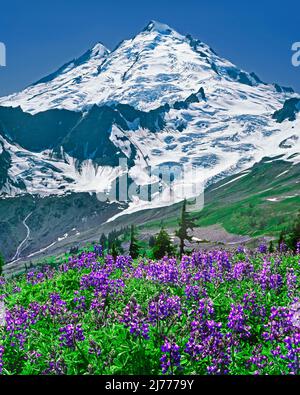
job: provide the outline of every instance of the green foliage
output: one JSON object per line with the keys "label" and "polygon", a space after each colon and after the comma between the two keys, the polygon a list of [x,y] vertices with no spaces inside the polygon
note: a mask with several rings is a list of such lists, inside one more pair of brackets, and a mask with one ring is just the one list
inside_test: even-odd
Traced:
{"label": "green foliage", "polygon": [[160,259],[164,257],[165,255],[169,256],[173,254],[174,254],[175,250],[170,238],[169,235],[164,228],[161,228],[160,233],[156,236],[155,240],[155,244],[153,248],[153,255],[155,259]]}
{"label": "green foliage", "polygon": [[154,247],[155,243],[155,236],[151,235],[149,239],[149,247],[152,248]]}
{"label": "green foliage", "polygon": [[120,231],[113,230],[113,231],[108,234],[106,246],[107,246],[107,251],[114,257],[115,257],[120,254],[123,253],[122,242],[120,238],[123,232],[122,230]]}
{"label": "green foliage", "polygon": [[106,234],[102,234],[99,240],[100,245],[104,248],[102,249],[106,249],[107,247],[107,241],[108,241],[106,236],[104,235]]}
{"label": "green foliage", "polygon": [[[37,283],[32,283],[24,276],[8,280],[0,286],[1,294],[5,294],[5,302],[8,309],[23,306],[26,310],[29,306],[50,305],[51,295],[58,294],[65,303],[66,313],[54,316],[47,315],[44,308],[36,320],[32,319],[31,324],[26,333],[26,341],[23,348],[11,346],[12,341],[18,343],[18,327],[14,338],[3,340],[6,328],[0,328],[0,346],[4,346],[3,363],[3,375],[39,375],[49,368],[49,363],[54,361],[61,374],[74,375],[90,374],[94,375],[141,374],[157,375],[161,374],[160,360],[162,356],[161,348],[165,337],[174,338],[180,348],[181,356],[182,374],[207,374],[207,366],[211,364],[210,356],[193,359],[184,351],[189,340],[191,324],[194,319],[193,313],[199,309],[199,299],[187,296],[188,284],[162,281],[133,276],[131,270],[124,275],[122,269],[115,269],[110,275],[110,279],[122,279],[125,285],[123,294],[108,294],[104,305],[97,313],[90,308],[95,298],[94,287],[81,289],[82,280],[94,270],[91,268],[78,266],[63,270],[56,270]],[[227,281],[219,281],[218,276],[207,282],[195,277],[200,269],[191,267],[184,268],[193,278],[191,285],[200,286],[199,297],[204,301],[212,301],[214,308],[213,319],[222,326],[221,330],[223,334],[228,333],[228,319],[232,304],[245,306],[245,295],[255,295],[255,315],[249,305],[244,311],[243,319],[251,334],[250,338],[243,338],[239,332],[232,331],[232,335],[240,345],[232,350],[233,359],[228,362],[228,368],[233,375],[253,375],[259,368],[248,361],[257,354],[257,347],[261,348],[261,353],[266,359],[259,369],[262,375],[285,375],[289,373],[286,360],[275,356],[274,352],[279,347],[281,355],[286,355],[287,351],[283,340],[267,341],[263,340],[262,332],[268,332],[268,319],[272,308],[286,308],[298,293],[297,287],[292,297],[287,286],[287,275],[292,267],[296,276],[300,277],[299,256],[284,254],[275,254],[268,257],[271,270],[282,276],[282,286],[280,290],[271,288],[263,289],[253,275],[248,277],[241,273],[239,278],[228,277]],[[177,296],[181,298],[182,315],[171,315],[149,327],[149,340],[134,337],[124,325],[122,319],[125,307],[133,298],[141,307],[142,315],[147,316],[148,304],[162,294],[172,297]],[[86,338],[72,349],[60,346],[61,327],[72,322],[80,323]],[[263,270],[264,258],[253,254],[247,255],[240,253],[232,256],[230,260],[232,265],[248,262],[258,273]],[[78,296],[85,297],[86,308],[76,310],[74,295]],[[90,353],[91,341],[102,350],[98,356]],[[218,261],[212,260],[212,269],[216,271],[221,270]],[[99,258],[100,268],[105,266],[104,258]],[[274,327],[280,324],[276,315],[273,322]],[[261,319],[262,310],[266,312],[265,318]],[[217,338],[212,338],[211,343],[217,343]],[[205,298],[201,293],[204,286]],[[134,269],[139,264],[134,262]],[[76,318],[72,315],[76,311]]]}
{"label": "green foliage", "polygon": [[186,205],[187,207],[187,202],[185,199],[182,206],[181,215],[181,216],[179,220],[179,228],[175,233],[178,238],[179,238],[180,242],[180,248],[179,252],[181,258],[184,253],[185,241],[192,241],[192,237],[188,235],[188,231],[193,229],[195,226],[195,222],[191,217],[191,215],[187,212]]}
{"label": "green foliage", "polygon": [[140,250],[138,242],[136,229],[134,225],[131,226],[130,240],[129,255],[134,259],[136,259],[139,255],[139,250]]}
{"label": "green foliage", "polygon": [[5,264],[5,262],[3,257],[0,251],[0,276],[1,276],[3,272],[3,268]]}
{"label": "green foliage", "polygon": [[284,231],[282,231],[280,236],[279,243],[284,242],[287,244],[288,248],[294,251],[296,251],[298,241],[299,243],[300,241],[300,210],[292,226]]}
{"label": "green foliage", "polygon": [[[295,217],[300,207],[299,185],[298,183],[300,163],[291,167],[288,161],[263,161],[252,167],[248,173],[229,177],[209,187],[205,193],[205,205],[202,211],[192,213],[198,227],[205,227],[217,224],[221,225],[225,230],[231,233],[256,237],[256,236],[269,235],[278,237],[281,231],[290,227],[291,219]],[[176,215],[165,220],[164,227],[173,227],[177,225]],[[147,229],[159,229],[159,221],[154,220],[142,226]]]}
{"label": "green foliage", "polygon": [[119,250],[116,242],[112,242],[110,250],[110,254],[114,257],[115,260],[120,253],[120,251]]}

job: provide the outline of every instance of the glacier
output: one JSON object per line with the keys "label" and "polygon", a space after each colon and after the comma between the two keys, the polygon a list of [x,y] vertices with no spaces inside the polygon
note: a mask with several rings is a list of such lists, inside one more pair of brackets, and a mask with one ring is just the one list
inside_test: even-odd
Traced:
{"label": "glacier", "polygon": [[[208,45],[188,35],[179,34],[170,26],[152,20],[143,30],[131,39],[122,41],[113,51],[108,50],[102,43],[98,43],[79,58],[67,63],[48,76],[19,92],[0,99],[0,108],[18,112],[36,127],[36,117],[45,119],[41,125],[54,123],[47,132],[49,136],[65,122],[63,116],[71,119],[69,128],[65,127],[57,136],[36,146],[33,142],[45,138],[41,132],[38,137],[33,133],[30,142],[26,140],[29,132],[25,124],[12,126],[11,120],[7,121],[5,112],[0,114],[0,157],[9,167],[0,187],[1,195],[6,197],[26,193],[44,195],[64,194],[70,192],[101,192],[109,190],[114,182],[128,171],[128,177],[139,186],[158,183],[160,179],[156,176],[149,177],[147,169],[152,168],[154,173],[171,163],[183,167],[193,166],[198,168],[196,183],[206,186],[222,178],[245,170],[263,158],[279,156],[298,164],[300,150],[298,104],[293,108],[294,119],[285,118],[285,109],[290,100],[298,101],[299,95],[289,88],[263,82],[255,73],[248,73],[215,53]],[[154,199],[150,202],[139,201],[138,196],[123,213],[129,213],[145,208],[157,207],[162,203]],[[119,158],[127,158],[130,162],[126,171],[117,164]],[[182,187],[182,179],[176,179],[173,184],[174,189]],[[279,120],[273,115],[279,112],[284,116]],[[179,194],[177,201],[185,196]],[[24,130],[17,134],[22,125]],[[109,151],[102,151],[107,146]]]}

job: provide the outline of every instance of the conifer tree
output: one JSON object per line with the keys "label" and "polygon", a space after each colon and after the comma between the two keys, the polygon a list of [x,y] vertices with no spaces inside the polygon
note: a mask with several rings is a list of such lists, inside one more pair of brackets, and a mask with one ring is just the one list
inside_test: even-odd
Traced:
{"label": "conifer tree", "polygon": [[0,251],[0,277],[3,273],[3,270],[5,263],[4,259]]}
{"label": "conifer tree", "polygon": [[151,235],[149,239],[149,247],[152,248],[154,247],[155,243],[155,236]]}
{"label": "conifer tree", "polygon": [[295,221],[289,232],[288,231],[287,239],[286,241],[288,246],[291,250],[296,251],[298,241],[299,243],[300,241],[300,211],[299,211]]}
{"label": "conifer tree", "polygon": [[287,235],[287,230],[282,230],[279,237],[278,244],[278,248],[280,251],[280,247],[282,243],[285,243]]}
{"label": "conifer tree", "polygon": [[129,254],[133,259],[136,259],[139,255],[139,247],[136,233],[136,229],[134,225],[131,225],[130,237],[130,241]]}
{"label": "conifer tree", "polygon": [[113,242],[111,246],[110,253],[112,255],[115,260],[119,254],[119,252],[117,246],[115,242]]}
{"label": "conifer tree", "polygon": [[104,233],[103,233],[100,238],[99,242],[100,244],[103,248],[104,249],[106,248],[107,244],[107,239]]}
{"label": "conifer tree", "polygon": [[181,216],[179,220],[179,228],[175,233],[178,238],[179,238],[180,242],[179,250],[180,256],[181,258],[184,253],[185,241],[192,241],[192,237],[188,235],[188,231],[193,229],[195,225],[194,221],[191,219],[190,214],[186,211],[187,202],[185,199],[182,206],[181,215]]}
{"label": "conifer tree", "polygon": [[153,254],[155,258],[156,259],[160,259],[164,257],[166,255],[170,255],[174,254],[174,248],[170,239],[169,235],[164,228],[161,228],[160,233],[156,236],[155,240],[155,244],[153,248]]}
{"label": "conifer tree", "polygon": [[269,253],[273,253],[275,251],[273,242],[271,239],[269,246]]}

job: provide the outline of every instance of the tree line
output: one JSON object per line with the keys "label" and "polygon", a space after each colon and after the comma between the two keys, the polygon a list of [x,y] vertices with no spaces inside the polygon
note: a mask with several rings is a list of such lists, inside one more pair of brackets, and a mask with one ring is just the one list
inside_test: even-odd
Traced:
{"label": "tree line", "polygon": [[[138,232],[135,224],[128,227],[124,227],[118,230],[111,231],[108,235],[102,234],[99,241],[100,245],[110,254],[115,257],[125,252],[122,245],[125,240],[129,238],[129,254],[134,259],[145,254],[145,248],[141,246],[138,236]],[[154,259],[160,259],[167,255],[168,256],[178,255],[174,245],[167,230],[162,226],[158,234],[150,237],[148,245],[151,250]],[[191,215],[187,210],[187,201],[185,200],[182,205],[180,216],[178,220],[178,228],[175,232],[175,236],[179,239],[179,250],[178,254],[181,258],[186,249],[185,245],[186,241],[192,242],[192,238],[189,234],[189,231],[193,231],[195,224],[194,220]],[[300,210],[291,226],[281,231],[278,241],[278,250],[286,249],[300,253]],[[3,273],[5,262],[3,256],[0,251],[0,277]],[[269,246],[269,253],[275,252],[276,248],[272,240]],[[77,246],[70,249],[70,254],[75,254],[80,250]],[[122,236],[123,240],[120,238]]]}
{"label": "tree line", "polygon": [[[145,248],[141,246],[141,244],[138,238],[138,232],[135,225],[131,225],[131,227],[124,228],[119,231],[113,231],[106,235],[102,234],[99,241],[103,248],[105,250],[113,256],[115,257],[123,252],[122,243],[120,239],[120,235],[127,236],[129,236],[129,255],[134,259],[145,254]],[[166,229],[162,226],[158,234],[150,237],[148,245],[152,252],[153,258],[160,259],[165,256],[177,255],[176,247],[174,245]],[[178,228],[175,233],[179,240],[179,254],[180,258],[185,252],[185,241],[192,241],[192,237],[189,235],[189,231],[194,229],[195,224],[187,210],[187,201],[185,200],[182,205],[180,217],[178,221]]]}

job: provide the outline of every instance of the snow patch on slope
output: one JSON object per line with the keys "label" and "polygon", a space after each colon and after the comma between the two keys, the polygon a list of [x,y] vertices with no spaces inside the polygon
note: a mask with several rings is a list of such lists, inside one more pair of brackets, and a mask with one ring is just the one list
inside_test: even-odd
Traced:
{"label": "snow patch on slope", "polygon": [[[10,143],[0,136],[0,140],[4,145],[4,149],[10,154],[12,163],[8,173],[8,178],[11,182],[6,184],[1,191],[1,195],[6,195],[13,196],[24,193],[38,194],[42,196],[51,195],[61,195],[67,192],[102,192],[110,189],[112,184],[115,179],[124,173],[124,169],[119,167],[101,166],[97,166],[90,160],[83,161],[78,168],[78,161],[74,158],[66,154],[63,155],[63,159],[54,158],[51,151],[44,151],[40,153],[33,153]],[[20,183],[24,183],[26,189],[19,188],[12,185]]]}

